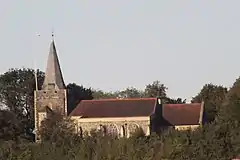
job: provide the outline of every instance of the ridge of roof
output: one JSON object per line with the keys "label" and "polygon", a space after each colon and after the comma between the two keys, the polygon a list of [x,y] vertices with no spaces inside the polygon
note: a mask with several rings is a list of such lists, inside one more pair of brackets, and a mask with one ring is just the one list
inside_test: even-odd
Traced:
{"label": "ridge of roof", "polygon": [[169,107],[177,107],[188,106],[197,105],[201,105],[201,103],[190,103],[176,104],[169,104],[166,103],[162,105],[167,105]]}
{"label": "ridge of roof", "polygon": [[144,100],[155,100],[158,98],[124,98],[120,99],[119,97],[119,99],[115,98],[116,99],[99,99],[85,100],[80,101],[83,102],[95,102],[110,101],[129,101]]}

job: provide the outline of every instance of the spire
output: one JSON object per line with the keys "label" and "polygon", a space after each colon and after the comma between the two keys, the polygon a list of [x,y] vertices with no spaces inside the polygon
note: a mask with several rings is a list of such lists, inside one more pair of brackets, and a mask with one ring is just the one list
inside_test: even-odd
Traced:
{"label": "spire", "polygon": [[[54,89],[64,89],[65,87],[65,86],[61,70],[57,54],[55,44],[53,39],[50,46],[50,50],[47,62],[47,67],[45,73],[45,77],[44,82],[42,88],[43,90]],[[53,37],[53,34],[52,35]]]}

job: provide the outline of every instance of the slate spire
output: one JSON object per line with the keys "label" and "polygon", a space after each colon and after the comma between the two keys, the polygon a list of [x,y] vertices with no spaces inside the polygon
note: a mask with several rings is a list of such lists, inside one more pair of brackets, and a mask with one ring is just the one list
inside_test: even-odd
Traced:
{"label": "slate spire", "polygon": [[[50,51],[48,57],[47,63],[47,67],[45,73],[45,77],[44,82],[42,88],[43,90],[60,89],[65,89],[65,86],[61,70],[59,62],[55,45],[54,40],[55,39],[53,39],[50,45]],[[52,33],[52,37],[54,36]]]}

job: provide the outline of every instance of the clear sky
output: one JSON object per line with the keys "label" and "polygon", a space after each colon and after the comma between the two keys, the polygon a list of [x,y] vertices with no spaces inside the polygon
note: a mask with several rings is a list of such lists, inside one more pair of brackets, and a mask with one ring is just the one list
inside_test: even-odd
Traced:
{"label": "clear sky", "polygon": [[[240,19],[240,0],[203,0],[199,1],[187,0],[110,0],[33,0],[6,0],[1,2],[0,9],[0,52],[1,56],[0,63],[0,73],[6,72],[9,68],[29,67],[33,68],[35,62],[38,68],[45,70],[51,37],[52,28],[54,28],[56,45],[63,73],[66,83],[72,82],[107,91],[113,91],[133,86],[142,89],[148,84],[158,79],[169,88],[168,95],[172,97],[181,97],[189,99],[198,93],[203,85],[207,83],[221,84],[230,86],[240,74]],[[40,37],[35,35],[40,32]]]}

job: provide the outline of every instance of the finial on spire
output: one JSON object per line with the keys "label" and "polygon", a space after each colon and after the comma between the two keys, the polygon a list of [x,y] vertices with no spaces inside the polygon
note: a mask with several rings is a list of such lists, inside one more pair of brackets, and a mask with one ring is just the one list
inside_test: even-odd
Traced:
{"label": "finial on spire", "polygon": [[54,29],[52,29],[52,40],[54,40]]}

